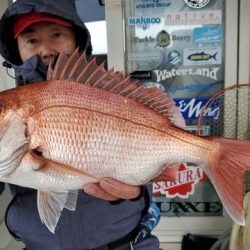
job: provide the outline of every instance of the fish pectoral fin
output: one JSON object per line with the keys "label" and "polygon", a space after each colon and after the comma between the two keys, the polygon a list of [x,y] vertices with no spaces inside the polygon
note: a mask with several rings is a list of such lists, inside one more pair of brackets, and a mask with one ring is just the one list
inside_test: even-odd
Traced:
{"label": "fish pectoral fin", "polygon": [[25,155],[25,161],[29,162],[29,164],[33,170],[37,171],[40,170],[46,166],[46,159],[41,156],[38,155],[35,150],[31,150],[30,152]]}
{"label": "fish pectoral fin", "polygon": [[167,181],[173,181],[177,179],[178,175],[178,171],[181,164],[182,163],[173,163],[171,164],[165,164],[161,173],[156,176],[152,179],[152,182]]}
{"label": "fish pectoral fin", "polygon": [[54,232],[61,214],[64,207],[72,211],[75,210],[77,199],[77,197],[78,191],[45,191],[38,190],[37,204],[38,208],[39,215],[41,220],[47,227],[53,234]]}

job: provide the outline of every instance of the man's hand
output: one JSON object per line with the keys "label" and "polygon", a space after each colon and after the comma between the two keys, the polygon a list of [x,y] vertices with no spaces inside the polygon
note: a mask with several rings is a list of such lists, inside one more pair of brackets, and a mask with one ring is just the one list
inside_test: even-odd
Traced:
{"label": "man's hand", "polygon": [[125,184],[111,178],[104,178],[98,183],[87,184],[84,186],[84,190],[86,193],[96,197],[99,198],[110,201],[115,201],[121,199],[134,199],[140,196],[141,192],[141,188],[140,186],[136,186]]}

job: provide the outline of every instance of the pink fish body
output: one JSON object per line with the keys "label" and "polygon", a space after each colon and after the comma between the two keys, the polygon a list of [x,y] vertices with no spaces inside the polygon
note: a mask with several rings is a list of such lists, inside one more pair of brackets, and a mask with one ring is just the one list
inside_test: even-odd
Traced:
{"label": "pink fish body", "polygon": [[[76,51],[69,59],[63,54],[59,58],[54,70],[49,69],[48,80],[40,83],[28,85],[0,93],[0,180],[6,182],[26,187],[38,189],[38,208],[41,219],[53,233],[63,208],[74,210],[77,197],[77,190],[82,189],[86,183],[97,182],[104,177],[111,177],[128,184],[139,185],[156,180],[174,179],[179,164],[183,162],[191,162],[202,167],[210,178],[222,200],[225,207],[234,220],[240,224],[244,224],[243,198],[244,194],[243,183],[244,172],[250,169],[250,143],[245,141],[239,141],[222,138],[203,138],[187,132],[183,129],[184,123],[179,112],[172,99],[166,94],[155,88],[146,88],[138,82],[132,83],[120,73],[115,73],[112,69],[106,72],[102,65],[98,67],[94,61],[87,63],[85,57]],[[56,202],[56,214],[51,209],[51,201]],[[237,184],[231,185],[233,181]]]}

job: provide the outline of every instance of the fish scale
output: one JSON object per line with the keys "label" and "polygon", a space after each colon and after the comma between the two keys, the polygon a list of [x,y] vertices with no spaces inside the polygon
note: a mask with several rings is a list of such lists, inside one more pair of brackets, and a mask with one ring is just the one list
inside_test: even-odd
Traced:
{"label": "fish scale", "polygon": [[[128,175],[138,169],[138,179],[132,178],[131,184],[145,183],[143,176],[144,171],[148,172],[152,164],[158,164],[157,169],[154,174],[156,174],[164,163],[171,162],[176,159],[167,159],[167,151],[172,150],[178,152],[182,152],[173,148],[175,144],[172,137],[168,137],[161,132],[155,131],[151,128],[144,129],[143,125],[134,124],[115,117],[111,117],[100,113],[94,113],[86,110],[81,112],[74,109],[75,113],[71,108],[59,108],[47,109],[41,112],[40,118],[36,118],[43,127],[37,129],[41,132],[38,136],[44,138],[45,143],[49,142],[46,146],[47,150],[42,154],[46,158],[65,163],[87,172],[99,178],[109,176],[111,176],[121,181],[126,181]],[[81,125],[86,128],[83,134],[77,130],[78,126],[73,122],[76,118]],[[63,131],[63,135],[55,133],[54,137],[50,135],[52,130],[59,131]],[[121,167],[124,169],[122,175],[115,170]],[[85,145],[78,148],[77,144]],[[77,157],[83,152],[82,158]],[[53,117],[58,117],[56,123]],[[73,129],[65,130],[68,126]],[[63,146],[58,149],[58,145],[65,145]],[[115,157],[109,157],[113,153]],[[105,124],[104,128],[101,124]],[[49,151],[49,155],[45,154]]]}
{"label": "fish scale", "polygon": [[[110,117],[107,121],[101,121],[101,117],[95,121],[87,126],[91,130],[85,133],[93,140],[87,139],[80,143],[85,144],[87,141],[89,144],[85,151],[86,155],[89,155],[93,163],[93,158],[94,152],[90,150],[93,149],[98,152],[102,152],[100,147],[101,143],[99,144],[100,137],[96,136],[100,134],[101,138],[106,140],[105,145],[106,151],[110,156],[110,152],[114,152],[120,144],[121,157],[122,155],[121,162],[123,161],[126,154],[126,149],[129,149],[130,154],[135,149],[131,147],[134,140],[131,141],[131,132],[134,129],[128,128],[123,132],[121,132],[121,129],[119,130],[123,125],[123,120],[118,127],[115,137],[114,134],[115,131],[113,126],[104,128],[99,134],[97,131],[90,131],[94,128],[98,129],[98,123],[106,124],[110,121]],[[151,135],[151,141],[149,141],[149,135],[143,135],[142,133],[143,129],[139,128],[132,134],[137,138],[136,143],[137,141],[137,147],[145,148],[145,145],[148,145],[149,150],[145,154],[145,156],[150,156],[150,152],[152,147],[152,143],[157,140],[157,136]],[[78,131],[76,131],[72,134],[70,134],[72,140],[70,144],[66,137],[64,140],[66,140],[66,145],[70,145],[74,144],[77,140],[78,135],[80,138],[85,137],[80,135]],[[77,152],[77,148],[71,147],[69,148],[65,148],[65,150],[60,150],[62,156],[65,155],[71,155],[71,153],[80,154]],[[143,156],[143,152],[135,151],[139,155],[141,155],[140,162],[142,157],[144,164],[146,160]],[[112,141],[112,135],[114,138],[121,137],[121,133],[124,133],[123,138],[119,139],[121,140]],[[61,145],[63,142],[53,139],[54,145]],[[156,144],[155,152],[156,156],[160,147],[159,143]],[[60,114],[60,117],[70,117],[71,110],[69,113],[65,115]],[[163,149],[170,148],[171,150],[172,141],[168,147],[165,145],[162,146]],[[61,126],[63,121],[58,120],[58,124]],[[89,120],[83,117],[82,120],[82,124],[84,124],[84,120]],[[45,124],[49,124],[51,122],[47,119]],[[143,138],[147,138],[147,142],[146,140],[143,144]],[[130,138],[126,139],[127,136],[126,133],[129,134]],[[50,116],[53,116],[50,110]],[[106,155],[100,155],[101,158]],[[55,158],[51,158],[55,160],[60,160]],[[61,136],[57,138],[63,139]],[[67,159],[63,159],[60,161],[64,161]],[[48,114],[43,116],[48,117]],[[107,135],[104,138],[102,135]],[[110,150],[107,147],[109,144]],[[158,155],[156,159],[159,159]],[[51,152],[53,150],[48,150]],[[138,136],[141,134],[141,137]],[[162,139],[162,136],[159,137]],[[128,143],[129,148],[127,146]],[[44,140],[47,141],[47,139]],[[101,160],[98,161],[101,162]]]}

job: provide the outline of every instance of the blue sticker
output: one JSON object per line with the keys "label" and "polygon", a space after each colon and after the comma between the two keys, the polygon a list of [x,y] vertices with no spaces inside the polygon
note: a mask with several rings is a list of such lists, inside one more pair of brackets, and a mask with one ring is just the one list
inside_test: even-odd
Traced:
{"label": "blue sticker", "polygon": [[129,17],[128,20],[128,25],[131,26],[138,26],[136,25],[142,26],[143,29],[147,29],[152,24],[157,24],[161,23],[161,18],[159,17],[146,17],[140,16],[142,17]]}
{"label": "blue sticker", "polygon": [[212,27],[208,27],[196,28],[194,30],[194,43],[199,44],[212,44],[221,43],[222,41],[222,30],[221,26],[210,26]]}
{"label": "blue sticker", "polygon": [[[175,100],[176,104],[181,112],[183,117],[185,120],[189,120],[198,119],[202,109],[209,99],[210,98],[177,98],[173,100]],[[203,117],[203,119],[209,120],[211,119],[216,120],[217,118],[218,120],[221,103],[221,99],[219,98],[209,106],[205,111]]]}
{"label": "blue sticker", "polygon": [[167,56],[167,60],[169,63],[174,65],[180,63],[182,59],[181,60],[181,55],[179,51],[175,50],[174,50],[170,52],[169,52]]}

